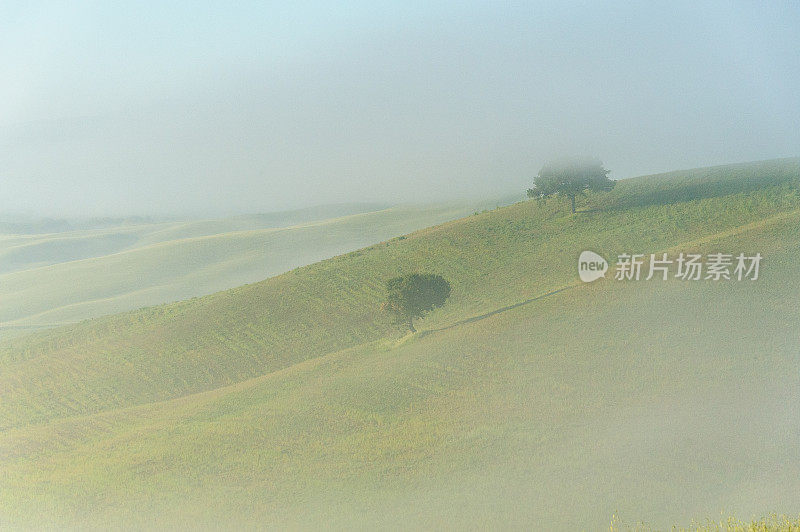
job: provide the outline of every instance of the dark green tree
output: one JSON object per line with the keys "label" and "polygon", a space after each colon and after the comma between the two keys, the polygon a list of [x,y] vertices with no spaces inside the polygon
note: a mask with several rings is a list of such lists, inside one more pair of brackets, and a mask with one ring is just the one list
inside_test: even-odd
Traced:
{"label": "dark green tree", "polygon": [[450,294],[451,290],[449,282],[439,275],[413,273],[388,280],[386,284],[387,292],[387,298],[382,306],[383,310],[387,311],[394,315],[398,321],[407,325],[411,332],[416,332],[413,323],[414,318],[421,318],[428,312],[443,305]]}
{"label": "dark green tree", "polygon": [[571,212],[575,213],[575,200],[577,196],[585,195],[586,190],[599,191],[608,191],[614,187],[615,181],[608,178],[609,171],[604,168],[601,161],[591,158],[569,158],[549,162],[543,166],[538,175],[534,179],[534,187],[527,191],[527,197],[541,199],[556,195],[564,196],[570,199]]}

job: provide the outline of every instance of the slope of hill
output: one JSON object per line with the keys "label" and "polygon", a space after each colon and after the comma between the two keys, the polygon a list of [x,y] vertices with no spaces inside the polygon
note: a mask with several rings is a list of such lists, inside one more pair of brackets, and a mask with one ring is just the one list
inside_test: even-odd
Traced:
{"label": "slope of hill", "polygon": [[54,220],[21,220],[16,223],[0,221],[0,273],[8,273],[84,259],[89,259],[126,251],[139,247],[175,240],[245,231],[277,229],[388,209],[390,205],[370,204],[338,204],[290,211],[238,216],[228,218],[175,220],[138,217],[126,218],[97,218]]}
{"label": "slope of hill", "polygon": [[[800,424],[793,413],[800,396],[800,302],[800,161],[796,159],[693,171],[691,176],[623,180],[610,195],[589,198],[589,208],[571,217],[558,202],[518,204],[434,227],[254,284],[198,299],[94,320],[4,343],[0,357],[0,523],[103,527],[109,525],[167,527],[189,522],[207,526],[423,526],[581,528],[605,527],[614,513],[664,526],[726,512],[740,515],[797,509],[800,490]],[[601,281],[588,285],[575,282],[576,259],[585,248],[611,258],[621,253],[684,252],[762,253],[764,260],[759,281]],[[422,334],[400,339],[377,310],[384,278],[413,268],[443,273],[453,283],[452,301],[421,324]],[[712,185],[722,174],[730,186]]]}
{"label": "slope of hill", "polygon": [[[48,327],[135,308],[207,294],[258,280],[391,237],[474,212],[475,204],[459,204],[421,207],[397,207],[370,212],[358,212],[369,206],[343,206],[214,220],[141,224],[41,235],[7,235],[0,238],[0,332]],[[350,212],[356,213],[322,220],[316,217]]]}

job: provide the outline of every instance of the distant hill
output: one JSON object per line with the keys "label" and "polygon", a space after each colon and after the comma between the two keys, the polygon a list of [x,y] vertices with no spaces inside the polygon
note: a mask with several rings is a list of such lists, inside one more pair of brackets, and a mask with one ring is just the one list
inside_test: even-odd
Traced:
{"label": "distant hill", "polygon": [[442,205],[384,207],[376,204],[331,205],[300,210],[209,220],[177,221],[112,225],[108,227],[37,235],[0,235],[0,336],[73,322],[88,318],[206,294],[260,280],[279,273],[417,229],[465,215],[479,207],[479,201]]}
{"label": "distant hill", "polygon": [[100,217],[78,218],[42,218],[31,216],[0,214],[0,235],[35,235],[110,228],[126,225],[133,225],[162,222],[167,220],[150,217],[135,216],[127,217]]}
{"label": "distant hill", "polygon": [[[0,213],[0,235],[35,235],[116,228],[123,226],[177,222],[198,221],[194,218],[187,218],[148,216],[102,217],[70,217],[64,218],[38,217],[27,215],[12,215]],[[279,211],[209,220],[200,220],[200,223],[208,223],[218,231],[218,227],[212,224],[224,224],[223,220],[228,220],[231,226],[239,230],[272,227],[284,227],[301,223],[381,210],[391,207],[391,205],[382,203],[340,203],[314,206],[291,210]],[[260,226],[254,226],[254,221],[262,222]]]}
{"label": "distant hill", "polygon": [[[800,159],[788,159],[685,171],[620,181],[612,193],[591,196],[573,217],[560,201],[516,203],[413,232],[258,282],[200,298],[104,317],[3,342],[0,356],[0,524],[147,527],[370,527],[595,529],[607,526],[614,514],[664,527],[721,513],[743,515],[796,510],[800,488],[800,429],[795,406],[800,397],[800,269]],[[621,253],[761,253],[764,257],[759,281],[577,281],[577,256],[588,248],[612,260]],[[412,270],[440,273],[454,288],[447,305],[419,323],[419,334],[405,337],[379,310],[386,278]]]}

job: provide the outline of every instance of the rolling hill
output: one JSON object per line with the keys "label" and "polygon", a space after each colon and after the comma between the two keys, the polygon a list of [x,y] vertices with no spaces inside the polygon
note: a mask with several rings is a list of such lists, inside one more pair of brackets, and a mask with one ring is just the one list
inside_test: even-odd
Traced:
{"label": "rolling hill", "polygon": [[[789,159],[685,171],[620,181],[612,193],[592,196],[574,217],[558,202],[524,202],[431,227],[255,283],[200,298],[105,317],[5,341],[0,346],[0,525],[107,527],[238,526],[483,528],[493,526],[554,529],[606,527],[613,514],[666,526],[724,512],[748,515],[773,511],[795,512],[800,504],[800,422],[795,414],[800,395],[800,159]],[[763,265],[758,281],[615,281],[609,277],[587,285],[576,280],[576,257],[587,248],[611,259],[623,253],[762,253]],[[447,305],[420,323],[421,333],[404,337],[378,310],[386,278],[412,269],[440,273],[451,281],[454,293]]]}
{"label": "rolling hill", "polygon": [[66,230],[54,233],[12,234],[0,235],[0,336],[80,321],[87,318],[203,295],[255,281],[391,237],[468,214],[479,208],[479,201],[445,205],[384,207],[376,205],[338,205],[278,213],[234,217],[216,220],[110,222],[86,228],[76,222],[62,224]]}

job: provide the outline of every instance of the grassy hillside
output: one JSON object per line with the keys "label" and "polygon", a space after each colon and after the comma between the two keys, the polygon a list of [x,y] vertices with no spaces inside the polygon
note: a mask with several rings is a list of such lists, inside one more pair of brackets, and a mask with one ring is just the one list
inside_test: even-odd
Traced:
{"label": "grassy hillside", "polygon": [[[800,428],[795,407],[800,397],[800,274],[800,160],[788,160],[714,169],[622,181],[611,195],[593,197],[577,216],[568,216],[563,204],[527,202],[451,222],[236,289],[193,300],[94,320],[4,343],[0,356],[0,524],[104,526],[208,525],[489,527],[606,528],[613,514],[662,526],[718,514],[759,515],[769,510],[796,511],[800,489]],[[576,259],[584,248],[612,257],[625,252],[689,251],[762,253],[765,259],[757,282],[576,282]],[[402,338],[377,310],[385,278],[413,268],[441,273],[453,283],[452,301],[420,324],[421,334]]]}
{"label": "grassy hillside", "polygon": [[[223,386],[285,367],[306,359],[385,337],[391,329],[378,309],[385,279],[403,271],[420,269],[439,272],[453,282],[451,303],[429,320],[432,328],[532,298],[575,282],[574,266],[580,250],[591,249],[610,257],[634,249],[646,254],[797,210],[800,204],[797,186],[798,160],[785,162],[737,166],[728,174],[735,191],[740,181],[764,183],[755,190],[674,203],[650,200],[631,207],[632,198],[642,197],[642,179],[622,181],[610,197],[604,197],[605,207],[570,217],[559,202],[526,202],[427,229],[330,260],[304,267],[266,281],[202,298],[87,322],[68,329],[45,333],[0,347],[0,360],[14,368],[0,375],[0,428],[61,415],[87,413],[113,407],[156,401]],[[711,169],[706,172],[713,179],[719,170]]]}
{"label": "grassy hillside", "polygon": [[[700,524],[696,523],[688,527],[674,527],[675,532],[793,532],[800,529],[800,519],[788,516],[773,514],[767,517],[755,518],[745,521],[733,517],[723,518],[717,520],[707,519]],[[648,532],[656,529],[641,525],[637,527],[623,525],[613,522],[610,531],[636,530],[638,532]]]}
{"label": "grassy hillside", "polygon": [[[100,229],[46,234],[0,236],[0,333],[74,322],[91,317],[207,294],[258,280],[391,237],[474,212],[473,204],[430,206],[425,208],[399,207],[317,221],[313,217],[345,212],[345,206],[269,215],[257,215],[224,219],[123,225]],[[304,218],[308,219],[300,225],[286,225]]]}

